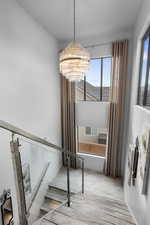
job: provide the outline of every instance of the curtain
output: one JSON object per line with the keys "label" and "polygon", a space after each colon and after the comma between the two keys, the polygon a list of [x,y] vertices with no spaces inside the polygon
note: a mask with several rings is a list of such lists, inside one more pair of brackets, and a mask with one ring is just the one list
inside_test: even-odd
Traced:
{"label": "curtain", "polygon": [[[73,82],[69,82],[65,77],[61,75],[61,106],[62,124],[62,145],[65,151],[68,152],[66,151],[70,152],[76,156],[76,132],[75,113],[75,83]],[[74,158],[72,157],[70,161],[70,165],[72,168],[76,168],[76,158]],[[63,154],[63,165],[66,166],[67,159],[65,154]]]}
{"label": "curtain", "polygon": [[125,105],[126,85],[127,71],[128,49],[128,40],[124,40],[122,41],[117,41],[112,44],[112,82],[110,100],[110,111],[109,126],[108,143],[107,152],[106,163],[105,174],[109,176],[116,177],[122,176],[121,175],[121,162],[123,137],[123,129]]}

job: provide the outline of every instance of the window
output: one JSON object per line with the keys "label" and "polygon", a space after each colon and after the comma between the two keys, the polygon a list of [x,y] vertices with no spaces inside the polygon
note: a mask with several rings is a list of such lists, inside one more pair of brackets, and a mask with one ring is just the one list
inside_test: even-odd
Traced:
{"label": "window", "polygon": [[107,132],[100,128],[87,126],[85,127],[83,127],[79,126],[77,131],[78,133],[77,138],[78,136],[78,152],[83,153],[105,157],[106,153],[107,136]]}
{"label": "window", "polygon": [[87,135],[91,135],[91,127],[86,127],[85,130],[85,134]]}
{"label": "window", "polygon": [[91,60],[90,65],[90,71],[86,74],[85,83],[86,87],[85,100],[90,101],[90,100],[93,101],[99,101],[100,99],[100,59],[93,59],[95,60]]}
{"label": "window", "polygon": [[86,135],[97,136],[98,135],[98,131],[97,128],[89,127],[85,127],[85,133]]}
{"label": "window", "polygon": [[77,82],[76,89],[76,97],[77,101],[109,101],[110,84],[111,72],[111,57],[105,57],[101,58],[91,59],[90,64],[90,70],[86,75],[85,79],[78,83]]}
{"label": "window", "polygon": [[138,104],[145,107],[150,107],[150,27],[145,34],[142,40],[141,60],[140,65],[140,74],[139,81],[138,98]]}

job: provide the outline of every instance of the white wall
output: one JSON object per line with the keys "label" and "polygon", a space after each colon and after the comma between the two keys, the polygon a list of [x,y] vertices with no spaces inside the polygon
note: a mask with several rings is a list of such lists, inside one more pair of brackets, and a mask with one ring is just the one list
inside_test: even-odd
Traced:
{"label": "white wall", "polygon": [[103,44],[98,46],[92,46],[87,48],[90,53],[90,57],[93,58],[97,58],[101,56],[101,57],[105,57],[112,56],[112,44],[110,43],[105,43],[107,44]]}
{"label": "white wall", "polygon": [[[138,85],[139,73],[140,55],[141,43],[141,39],[144,33],[150,24],[150,1],[148,0],[144,0],[142,3],[141,10],[140,14],[138,16],[137,21],[134,32],[134,48],[133,55],[134,53],[133,62],[133,68],[131,90],[132,90],[130,102],[130,120],[128,117],[126,121],[127,123],[127,120],[129,125],[128,130],[128,135],[126,153],[126,158],[127,156],[128,151],[129,147],[129,144],[134,142],[136,135],[140,134],[141,131],[145,125],[146,123],[147,127],[150,123],[150,112],[140,107],[136,106]],[[150,183],[149,185],[148,196],[145,197],[138,193],[137,187],[129,188],[127,182],[127,176],[126,176],[124,184],[125,193],[126,199],[132,212],[136,219],[139,225],[148,225],[150,220],[149,210],[150,206]],[[127,170],[127,165],[126,168]]]}
{"label": "white wall", "polygon": [[95,102],[81,101],[77,103],[76,104],[76,122],[78,126],[83,126],[83,127],[87,126],[92,127],[99,128],[103,130],[107,130],[108,128],[109,110],[109,103],[107,102]]}
{"label": "white wall", "polygon": [[[99,173],[103,173],[104,171],[105,158],[103,157],[93,155],[81,153],[78,153],[79,156],[83,156],[81,157],[84,158],[84,167],[87,169],[98,172]],[[78,166],[80,166],[81,168],[80,162]]]}
{"label": "white wall", "polygon": [[[132,213],[135,217],[139,225],[148,225],[150,220],[149,210],[150,208],[150,175],[149,177],[149,181],[148,188],[149,186],[148,195],[145,195],[147,196],[141,194],[138,185],[138,180],[136,181],[135,186],[131,187],[128,186],[128,177],[126,174],[125,187],[125,196],[128,203],[132,212]],[[131,126],[132,138],[132,142],[130,139],[130,143],[135,143],[136,137],[141,135],[144,134],[144,130],[145,132],[149,126],[150,128],[150,111],[147,110],[139,106],[134,106],[133,109],[133,118]]]}
{"label": "white wall", "polygon": [[[60,145],[61,143],[60,96],[60,92],[58,66],[57,43],[53,37],[44,31],[42,27],[35,21],[17,4],[15,0],[0,0],[0,79],[0,101],[1,105],[0,110],[0,119],[11,123],[21,128],[41,137],[46,137],[50,142]],[[14,213],[16,217],[16,225],[17,223],[17,215],[15,189],[9,142],[11,138],[10,134],[1,129],[0,132],[0,145],[1,149],[0,162],[0,195],[4,189],[11,188],[13,197]],[[61,163],[60,158],[60,154],[51,154],[51,178],[56,175]]]}

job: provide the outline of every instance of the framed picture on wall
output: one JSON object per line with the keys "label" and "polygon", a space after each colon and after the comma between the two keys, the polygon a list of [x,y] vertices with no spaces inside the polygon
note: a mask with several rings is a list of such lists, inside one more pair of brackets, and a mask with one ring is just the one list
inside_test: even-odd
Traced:
{"label": "framed picture on wall", "polygon": [[130,145],[130,147],[128,155],[128,181],[129,186],[134,185],[135,185],[135,183],[137,176],[138,158],[139,160],[139,141],[138,136],[136,139],[136,143],[132,145]]}
{"label": "framed picture on wall", "polygon": [[135,183],[137,176],[138,161],[139,159],[139,139],[137,136],[134,150],[133,162],[132,173],[132,182],[134,186],[135,184]]}
{"label": "framed picture on wall", "polygon": [[139,154],[138,171],[137,177],[138,179],[138,184],[140,193],[145,195],[147,194],[148,180],[149,176],[150,160],[150,129],[147,129],[144,134],[139,137]]}
{"label": "framed picture on wall", "polygon": [[135,146],[134,145],[130,145],[129,147],[128,158],[128,185],[131,186],[132,184],[132,177],[133,169],[134,155]]}

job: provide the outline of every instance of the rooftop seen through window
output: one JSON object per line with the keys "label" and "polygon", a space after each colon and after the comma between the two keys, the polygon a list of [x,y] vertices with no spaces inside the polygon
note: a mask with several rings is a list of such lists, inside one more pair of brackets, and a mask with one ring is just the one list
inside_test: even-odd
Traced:
{"label": "rooftop seen through window", "polygon": [[103,57],[105,58],[101,58],[91,59],[90,64],[90,69],[89,71],[86,75],[85,79],[76,84],[76,95],[77,101],[109,101],[110,84],[111,76],[111,57]]}

